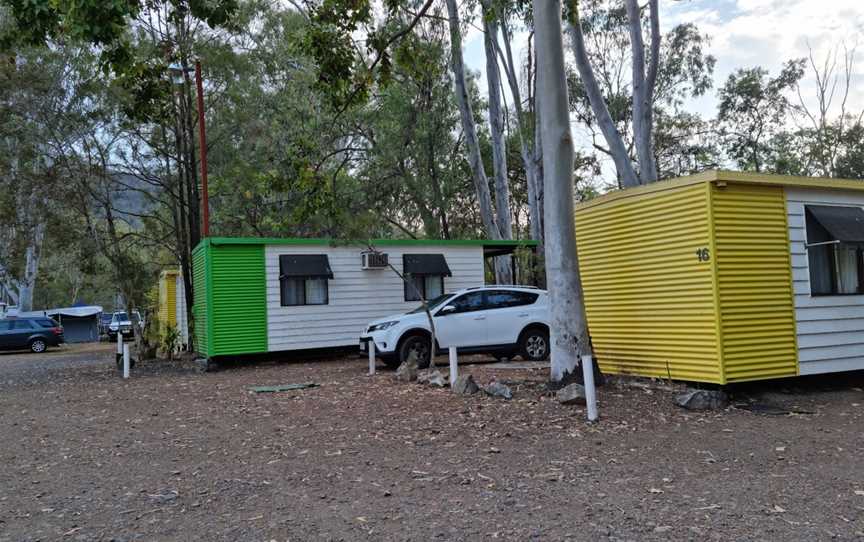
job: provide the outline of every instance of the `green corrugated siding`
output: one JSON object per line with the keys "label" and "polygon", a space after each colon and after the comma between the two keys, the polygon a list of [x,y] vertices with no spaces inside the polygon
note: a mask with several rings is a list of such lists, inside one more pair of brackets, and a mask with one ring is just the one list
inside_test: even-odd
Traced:
{"label": "green corrugated siding", "polygon": [[208,296],[210,305],[210,356],[216,356],[263,352],[267,350],[266,288],[263,245],[230,245],[214,246],[210,245],[210,291]]}
{"label": "green corrugated siding", "polygon": [[201,245],[193,253],[192,261],[193,289],[193,331],[194,335],[193,340],[195,351],[204,356],[209,356],[208,339],[208,324],[207,319],[208,315],[207,294],[207,257],[210,247],[206,245]]}

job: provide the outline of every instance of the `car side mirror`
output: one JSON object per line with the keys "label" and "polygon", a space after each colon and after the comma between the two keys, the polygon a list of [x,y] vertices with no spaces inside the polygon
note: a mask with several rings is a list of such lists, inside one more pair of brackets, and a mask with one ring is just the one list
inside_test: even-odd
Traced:
{"label": "car side mirror", "polygon": [[456,311],[456,307],[452,305],[447,305],[440,310],[438,314],[442,316],[453,313]]}

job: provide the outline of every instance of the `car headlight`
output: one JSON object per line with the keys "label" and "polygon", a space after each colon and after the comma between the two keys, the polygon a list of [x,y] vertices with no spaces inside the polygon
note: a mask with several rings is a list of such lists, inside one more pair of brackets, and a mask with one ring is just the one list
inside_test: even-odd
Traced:
{"label": "car headlight", "polygon": [[382,331],[394,326],[399,323],[398,319],[393,321],[390,321],[377,324],[370,326],[367,331],[370,332],[378,331]]}

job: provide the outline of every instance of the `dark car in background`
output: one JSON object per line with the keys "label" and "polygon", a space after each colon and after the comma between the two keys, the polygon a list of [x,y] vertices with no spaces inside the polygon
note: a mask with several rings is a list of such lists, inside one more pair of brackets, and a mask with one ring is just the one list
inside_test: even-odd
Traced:
{"label": "dark car in background", "polygon": [[58,346],[64,342],[63,329],[56,321],[47,317],[22,317],[0,320],[0,350],[15,350],[28,349],[36,354],[46,351],[49,346]]}

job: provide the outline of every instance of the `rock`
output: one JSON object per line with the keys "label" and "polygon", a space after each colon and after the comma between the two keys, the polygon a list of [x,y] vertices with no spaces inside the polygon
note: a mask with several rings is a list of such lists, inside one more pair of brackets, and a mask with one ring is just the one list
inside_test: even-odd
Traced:
{"label": "rock", "polygon": [[408,359],[399,366],[396,372],[396,379],[403,382],[413,382],[417,380],[418,376],[418,366],[416,360]]}
{"label": "rock", "polygon": [[691,390],[683,394],[677,396],[675,401],[677,405],[686,409],[698,411],[705,410],[713,410],[725,408],[728,404],[728,396],[723,391],[717,390]]}
{"label": "rock", "polygon": [[586,401],[585,390],[583,385],[576,383],[572,383],[557,391],[556,396],[559,403],[566,405],[585,405]]}
{"label": "rock", "polygon": [[437,369],[429,369],[427,370],[419,371],[416,380],[418,384],[426,384],[438,387],[445,387],[447,380]]}
{"label": "rock", "polygon": [[487,394],[494,397],[502,397],[505,399],[512,399],[512,393],[509,387],[494,380],[493,382],[487,385],[482,390]]}
{"label": "rock", "polygon": [[433,386],[442,388],[446,387],[447,383],[443,375],[439,371],[435,370],[434,372],[429,375],[428,384]]}
{"label": "rock", "polygon": [[465,395],[469,395],[477,393],[480,389],[471,374],[458,376],[452,387],[453,393]]}

